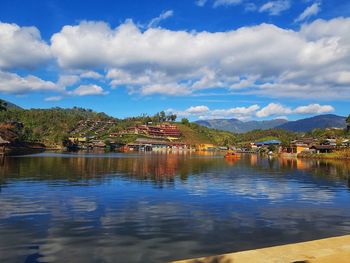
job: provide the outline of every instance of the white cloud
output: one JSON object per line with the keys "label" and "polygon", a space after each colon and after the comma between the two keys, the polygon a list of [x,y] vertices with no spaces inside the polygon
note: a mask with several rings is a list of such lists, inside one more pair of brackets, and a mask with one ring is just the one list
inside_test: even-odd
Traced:
{"label": "white cloud", "polygon": [[138,92],[144,95],[155,94],[178,95],[195,93],[204,89],[217,88],[233,90],[236,94],[241,91],[275,97],[304,97],[306,93],[315,98],[350,98],[349,86],[350,60],[350,18],[337,18],[329,21],[317,20],[309,24],[304,24],[299,31],[289,30],[268,24],[240,28],[232,31],[211,33],[203,32],[174,31],[158,28],[150,28],[143,31],[132,22],[128,21],[113,30],[104,22],[83,22],[75,26],[65,26],[60,32],[53,35],[51,49],[59,64],[63,69],[74,70],[105,70],[112,86],[127,86],[133,93]]}
{"label": "white cloud", "polygon": [[271,103],[256,113],[257,118],[258,117],[266,117],[276,115],[287,115],[292,113],[292,110],[288,107],[286,107],[278,103]]}
{"label": "white cloud", "polygon": [[210,109],[206,106],[203,105],[199,106],[192,106],[186,110],[187,113],[192,114],[203,114],[208,112],[209,110]]}
{"label": "white cloud", "polygon": [[326,105],[312,104],[303,106],[299,106],[293,109],[278,103],[271,103],[266,106],[262,108],[256,104],[250,106],[244,107],[236,107],[224,109],[211,109],[205,105],[196,106],[192,106],[183,111],[172,109],[165,110],[168,112],[176,113],[180,117],[196,117],[200,119],[213,119],[230,118],[234,118],[242,120],[247,120],[251,119],[255,117],[262,118],[273,116],[279,118],[288,119],[286,115],[297,114],[307,115],[327,113],[331,112],[335,110],[331,105]]}
{"label": "white cloud", "polygon": [[255,104],[248,107],[238,107],[226,109],[218,109],[211,111],[210,118],[218,118],[233,117],[242,120],[250,119],[254,114],[260,107],[260,106]]}
{"label": "white cloud", "polygon": [[195,3],[196,5],[202,7],[206,4],[207,0],[196,0]]}
{"label": "white cloud", "polygon": [[23,77],[19,76],[18,74],[0,71],[0,92],[7,93],[18,94],[22,94],[30,92],[43,91],[61,91],[61,89],[54,83],[50,81],[46,81],[32,75],[30,75]]}
{"label": "white cloud", "polygon": [[228,6],[237,5],[241,3],[243,1],[241,0],[215,0],[213,4],[214,9],[215,8],[221,6]]}
{"label": "white cloud", "polygon": [[27,68],[34,68],[46,62],[51,58],[50,49],[48,45],[41,39],[40,33],[38,29],[34,27],[20,27],[15,24],[0,23],[0,69]]}
{"label": "white cloud", "polygon": [[92,95],[105,95],[109,93],[107,92],[105,92],[102,87],[101,87],[97,85],[80,85],[79,87],[74,90],[68,93],[71,95],[83,96]]}
{"label": "white cloud", "polygon": [[281,115],[298,114],[317,114],[328,113],[334,111],[334,108],[330,105],[311,104],[309,105],[304,106],[300,106],[294,109],[292,109],[289,107],[284,106],[278,103],[271,103],[256,113],[257,118],[258,117],[265,117]]}
{"label": "white cloud", "polygon": [[300,106],[296,108],[293,112],[299,114],[319,114],[333,112],[335,109],[330,105],[311,104],[310,105],[304,106]]}
{"label": "white cloud", "polygon": [[313,16],[317,15],[320,11],[321,10],[320,5],[322,4],[318,3],[315,3],[305,9],[295,20],[295,22],[299,22],[303,21],[308,18],[312,16]]}
{"label": "white cloud", "polygon": [[159,26],[160,22],[167,19],[168,18],[172,17],[174,13],[173,10],[168,10],[163,12],[157,17],[152,19],[148,25],[148,28],[157,27]]}
{"label": "white cloud", "polygon": [[44,99],[44,100],[48,102],[57,101],[59,101],[63,99],[63,96],[51,96]]}
{"label": "white cloud", "polygon": [[87,71],[80,74],[81,79],[82,78],[95,79],[99,79],[103,78],[103,74],[102,76],[100,73],[93,71]]}
{"label": "white cloud", "polygon": [[264,4],[260,7],[259,12],[268,12],[270,16],[271,15],[273,16],[278,15],[282,12],[289,9],[290,7],[290,1],[288,0],[278,0],[276,1],[270,1]]}
{"label": "white cloud", "polygon": [[61,75],[58,80],[57,85],[58,85],[63,88],[65,88],[73,85],[78,83],[80,81],[80,77],[76,75]]}
{"label": "white cloud", "polygon": [[201,106],[192,106],[187,109],[183,111],[180,111],[172,109],[168,109],[167,112],[172,112],[176,113],[179,117],[187,117],[194,116],[200,119],[208,119],[229,118],[235,118],[243,120],[251,118],[260,107],[257,105],[252,105],[248,107],[237,107],[226,109],[218,109],[210,110],[208,106],[203,105],[199,105]]}
{"label": "white cloud", "polygon": [[[142,86],[140,92],[143,95],[163,94],[167,95],[178,96],[186,95],[190,94],[190,92],[187,87],[187,86],[175,83],[170,83],[166,84],[150,84]],[[132,94],[133,93],[133,89],[131,89]]]}

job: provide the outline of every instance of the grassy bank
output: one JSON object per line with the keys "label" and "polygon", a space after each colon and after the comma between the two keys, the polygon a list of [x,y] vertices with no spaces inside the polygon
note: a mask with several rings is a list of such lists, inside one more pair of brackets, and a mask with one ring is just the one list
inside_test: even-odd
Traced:
{"label": "grassy bank", "polygon": [[322,159],[337,159],[342,160],[342,159],[346,160],[350,160],[350,150],[348,147],[347,149],[343,149],[335,151],[331,153],[318,153],[320,154],[314,153],[301,153],[296,157],[303,158]]}

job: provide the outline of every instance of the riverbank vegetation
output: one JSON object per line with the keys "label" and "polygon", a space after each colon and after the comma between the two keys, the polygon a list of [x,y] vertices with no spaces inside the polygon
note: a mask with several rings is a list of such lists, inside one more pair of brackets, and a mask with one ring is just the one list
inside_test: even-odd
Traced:
{"label": "riverbank vegetation", "polygon": [[317,153],[303,152],[299,154],[298,155],[299,158],[303,158],[322,159],[337,159],[341,160],[344,159],[350,160],[350,148],[342,148],[344,149],[340,149],[333,151],[335,152],[327,153]]}

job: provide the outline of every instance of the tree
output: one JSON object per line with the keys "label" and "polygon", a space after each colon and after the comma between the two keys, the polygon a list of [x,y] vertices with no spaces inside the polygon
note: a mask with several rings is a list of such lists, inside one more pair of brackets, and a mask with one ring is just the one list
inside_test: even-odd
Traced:
{"label": "tree", "polygon": [[0,101],[0,111],[6,111],[7,109],[7,103],[1,100]]}
{"label": "tree", "polygon": [[349,133],[350,129],[350,115],[349,115],[346,120],[347,126],[347,130]]}
{"label": "tree", "polygon": [[181,121],[182,124],[187,125],[189,124],[189,120],[186,118],[182,118]]}
{"label": "tree", "polygon": [[161,111],[159,114],[160,118],[160,122],[162,122],[166,121],[166,115],[164,111]]}
{"label": "tree", "polygon": [[170,120],[173,122],[175,122],[177,118],[177,115],[175,114],[171,114],[170,116]]}

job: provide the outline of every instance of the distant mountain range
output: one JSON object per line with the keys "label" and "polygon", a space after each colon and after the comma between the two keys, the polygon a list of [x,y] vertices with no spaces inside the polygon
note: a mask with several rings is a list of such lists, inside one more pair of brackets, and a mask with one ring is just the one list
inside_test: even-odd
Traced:
{"label": "distant mountain range", "polygon": [[334,115],[332,114],[328,114],[326,115],[320,115],[309,118],[302,119],[295,121],[290,121],[279,126],[277,127],[279,128],[291,131],[298,132],[304,132],[312,130],[318,128],[322,129],[329,128],[345,128],[346,126],[346,117]]}
{"label": "distant mountain range", "polygon": [[263,121],[246,121],[248,122],[241,121],[237,119],[213,119],[211,120],[202,120],[196,121],[197,124],[210,128],[229,131],[236,133],[244,133],[252,130],[261,129],[265,130],[268,129],[276,127],[283,124],[287,123],[288,121],[284,119],[279,119]]}
{"label": "distant mountain range", "polygon": [[245,122],[237,119],[223,119],[201,120],[195,122],[198,124],[210,128],[229,131],[236,133],[243,133],[254,130],[259,129],[264,130],[274,128],[278,128],[296,132],[304,132],[312,130],[318,128],[342,128],[346,127],[346,117],[330,114],[325,115],[320,115],[309,118],[302,119],[295,121],[288,121],[284,119],[279,119],[263,121],[249,121]]}

